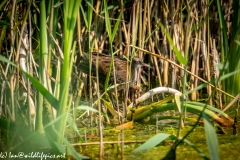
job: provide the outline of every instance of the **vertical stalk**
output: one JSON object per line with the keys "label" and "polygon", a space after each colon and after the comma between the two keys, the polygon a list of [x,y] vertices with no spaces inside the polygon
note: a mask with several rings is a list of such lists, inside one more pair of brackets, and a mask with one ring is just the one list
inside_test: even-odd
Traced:
{"label": "vertical stalk", "polygon": [[[65,0],[63,1],[64,19],[64,59],[61,72],[60,85],[60,92],[58,108],[57,117],[60,117],[56,127],[58,132],[63,136],[66,124],[66,120],[67,116],[65,113],[66,113],[69,91],[70,78],[72,70],[72,66],[74,54],[76,43],[72,46],[73,39],[73,35],[77,16],[79,5],[81,0],[69,1]],[[58,135],[57,140],[59,143],[61,140],[59,136]],[[64,116],[62,115],[65,114]]]}
{"label": "vertical stalk", "polygon": [[[190,18],[190,14],[191,12],[190,7],[188,7],[187,10],[188,10],[187,19],[187,24],[191,24],[187,27],[186,32],[186,34],[184,50],[186,62],[188,62],[189,46],[189,41],[191,33],[192,20],[191,22]],[[184,100],[182,100],[181,109],[179,125],[178,136],[179,139],[181,136],[181,129],[183,122],[183,114],[186,110],[184,103]],[[184,67],[184,72],[182,80],[183,86],[183,88],[182,93],[185,94],[186,90],[185,88],[186,84],[186,78],[187,74],[186,72],[187,64],[185,64]],[[190,5],[186,5],[188,6]]]}
{"label": "vertical stalk", "polygon": [[[91,7],[89,5],[88,10],[88,15],[87,13],[88,22],[87,20],[88,25],[87,23],[88,37],[88,43],[89,59],[89,73],[93,72],[92,71],[92,49],[91,34],[91,29],[92,17],[92,13],[93,11]],[[90,106],[92,107],[93,102],[92,93],[92,78],[90,73],[89,75],[89,94]],[[90,111],[90,125],[92,126],[93,119],[92,115],[92,111]],[[90,3],[92,7],[93,5],[93,0],[90,0],[89,4]]]}
{"label": "vertical stalk", "polygon": [[[47,58],[48,47],[47,46],[47,39],[46,20],[46,9],[45,0],[40,0],[40,44],[39,63],[39,81],[45,88],[46,86],[46,84],[44,79],[45,77],[45,73],[44,68],[45,66],[44,59]],[[42,94],[38,92],[37,103],[36,122],[36,130],[39,130],[40,133],[43,133],[43,125],[42,123],[43,119],[42,115],[43,109],[43,96]]]}

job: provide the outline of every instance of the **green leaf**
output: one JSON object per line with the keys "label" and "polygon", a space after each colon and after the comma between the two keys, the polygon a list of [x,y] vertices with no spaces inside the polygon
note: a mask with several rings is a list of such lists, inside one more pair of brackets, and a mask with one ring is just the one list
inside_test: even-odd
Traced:
{"label": "green leaf", "polygon": [[204,88],[210,84],[210,82],[206,82],[208,83],[203,83],[199,85],[193,89],[184,93],[184,95],[187,95],[194,92],[198,90],[200,90]]}
{"label": "green leaf", "polygon": [[53,7],[53,8],[57,8],[61,6],[63,3],[64,2],[60,2],[60,1],[56,3]]}
{"label": "green leaf", "polygon": [[228,116],[228,115],[222,111],[212,106],[204,104],[204,103],[197,102],[187,101],[189,102],[185,102],[188,104],[198,106],[205,107],[206,105],[206,108],[219,114],[222,116],[224,116],[226,119]]}
{"label": "green leaf", "polygon": [[[21,71],[26,75],[27,79],[28,77],[30,81],[36,88],[48,101],[55,109],[59,109],[57,107],[58,101],[43,85],[36,79],[26,72],[22,70]],[[0,56],[0,61],[2,61],[8,63],[17,68],[18,68],[17,65],[16,65],[12,62],[6,58],[1,55]]]}
{"label": "green leaf", "polygon": [[218,141],[217,136],[215,130],[215,129],[212,123],[208,117],[205,113],[203,113],[204,127],[206,135],[207,142],[208,148],[210,154],[210,158],[216,160],[220,159],[219,158],[219,156]]}
{"label": "green leaf", "polygon": [[[70,128],[74,128],[73,129],[79,136],[80,137],[81,137],[79,132],[78,128],[72,116],[70,115],[72,114],[67,113],[67,120],[68,124],[72,127]],[[81,138],[82,142],[83,142],[82,138]]]}
{"label": "green leaf", "polygon": [[90,33],[91,29],[92,18],[93,16],[92,15],[94,7],[93,6],[93,0],[89,0],[87,3],[88,7],[87,18],[87,24],[88,22],[87,27],[87,29]]}
{"label": "green leaf", "polygon": [[161,23],[159,23],[159,27],[160,26],[162,30],[165,34],[168,40],[172,47],[175,54],[177,58],[180,63],[185,65],[186,66],[187,65],[187,61],[186,58],[183,57],[181,53],[174,44],[173,41],[170,36],[165,29]]}
{"label": "green leaf", "polygon": [[179,95],[176,94],[174,95],[176,104],[178,108],[178,110],[181,114],[182,109],[181,111],[181,104]]}
{"label": "green leaf", "polygon": [[113,30],[112,36],[110,40],[112,43],[117,32],[118,28],[122,15],[122,9],[119,15],[116,23]]}
{"label": "green leaf", "polygon": [[220,81],[221,81],[230,77],[236,75],[240,73],[240,69],[239,69],[237,70],[236,70],[232,72],[226,74],[220,77]]}
{"label": "green leaf", "polygon": [[17,65],[16,65],[5,57],[1,55],[0,56],[0,61],[2,61],[10,64],[15,67],[17,67]]}
{"label": "green leaf", "polygon": [[[14,122],[8,121],[4,119],[0,118],[0,128],[14,133],[17,133],[18,136],[21,136],[22,141],[17,142],[10,148],[14,150],[15,147],[22,146],[22,143],[28,141],[29,141],[32,143],[33,143],[42,148],[48,148],[55,149],[53,148],[52,148],[47,138],[37,132],[30,131],[28,128],[21,126]],[[65,147],[58,143],[54,142],[56,147],[59,149],[54,151],[58,152],[65,153]]]}
{"label": "green leaf", "polygon": [[197,147],[188,140],[186,139],[184,139],[184,142],[191,147],[196,151],[197,151],[198,155],[202,157],[204,160],[208,160],[210,158],[208,158],[204,155],[205,154],[200,151],[200,149],[199,151]]}
{"label": "green leaf", "polygon": [[0,20],[0,25],[1,27],[8,26],[10,26],[8,25],[10,24],[5,21]]}
{"label": "green leaf", "polygon": [[[223,54],[223,56],[227,56],[229,51],[228,40],[227,29],[228,31],[227,27],[223,12],[220,1],[218,0],[216,0],[216,5],[218,10],[219,20],[219,24],[220,22],[219,26],[221,31],[220,34],[221,42],[222,40],[220,47],[221,45],[221,54]],[[236,31],[235,30],[234,28],[232,32]],[[234,33],[233,35],[235,35]]]}
{"label": "green leaf", "polygon": [[109,17],[108,9],[107,8],[107,4],[106,0],[104,0],[104,4],[105,18],[106,27],[110,40],[114,39],[113,38],[111,29],[111,25]]}
{"label": "green leaf", "polygon": [[89,157],[82,155],[77,152],[76,151],[66,138],[56,130],[54,130],[58,137],[61,138],[61,139],[66,146],[67,148],[68,154],[76,158],[77,159],[91,159]]}
{"label": "green leaf", "polygon": [[36,79],[26,72],[22,70],[22,71],[30,81],[35,87],[44,97],[45,98],[46,98],[51,105],[52,106],[57,110],[58,110],[58,101],[44,86]]}
{"label": "green leaf", "polygon": [[87,28],[89,28],[88,24],[88,20],[87,20],[85,12],[82,6],[82,4],[80,4],[80,7],[82,14],[83,19]]}
{"label": "green leaf", "polygon": [[139,147],[131,152],[137,152],[149,149],[156,146],[157,145],[170,136],[172,136],[171,134],[161,133],[159,134],[158,134],[151,138]]}

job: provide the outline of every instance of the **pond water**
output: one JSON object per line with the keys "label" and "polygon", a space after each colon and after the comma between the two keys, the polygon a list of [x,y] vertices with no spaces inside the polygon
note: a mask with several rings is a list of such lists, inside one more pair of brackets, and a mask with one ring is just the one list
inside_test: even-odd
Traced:
{"label": "pond water", "polygon": [[[105,128],[103,134],[104,138],[104,142],[112,142],[112,144],[104,144],[104,155],[103,159],[110,160],[124,159],[126,160],[131,159],[138,160],[152,160],[164,158],[167,153],[174,142],[173,140],[167,139],[159,145],[148,150],[135,153],[130,152],[143,144],[138,141],[145,141],[154,136],[156,132],[156,126],[149,124],[143,124],[135,123],[133,129],[124,131],[124,141],[128,141],[124,145],[124,152],[122,157],[121,147],[122,149],[121,143],[117,145],[116,141],[122,136],[122,132],[111,128]],[[219,148],[220,154],[219,152],[220,159],[225,160],[236,160],[240,155],[240,135],[232,135],[232,128],[225,128],[224,130],[226,134],[217,134],[218,138]],[[205,132],[203,126],[198,126],[187,138],[190,142],[194,144],[198,149],[208,157],[209,155],[205,136]],[[176,151],[176,159],[181,160],[195,159],[194,160],[202,159],[194,149],[193,149],[188,145],[184,143],[179,145]],[[99,159],[99,145],[90,145],[86,146],[76,147],[79,152],[94,159]],[[86,132],[87,137],[87,142],[99,142],[99,140],[97,128],[92,128],[84,129],[82,128],[80,132],[82,133]],[[177,135],[177,131],[176,124],[171,125],[171,123],[167,125],[165,123],[164,125],[160,123],[159,126],[158,133],[167,133]],[[187,126],[182,132],[182,136],[186,134],[188,130],[190,130],[192,126]]]}

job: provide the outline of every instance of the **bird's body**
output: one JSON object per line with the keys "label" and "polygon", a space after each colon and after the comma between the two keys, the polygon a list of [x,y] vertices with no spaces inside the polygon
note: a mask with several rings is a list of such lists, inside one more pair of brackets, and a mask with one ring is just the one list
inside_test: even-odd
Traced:
{"label": "bird's body", "polygon": [[[129,69],[131,66],[131,73],[129,86],[132,87],[136,82],[139,76],[138,77],[139,74],[138,69],[143,66],[149,67],[150,66],[146,64],[141,61],[137,58],[133,58],[132,60],[132,64],[130,66],[130,62],[123,58],[118,57],[114,57],[115,74],[116,78],[116,82],[117,84],[121,84],[126,82],[127,68],[127,64]],[[108,55],[102,54],[98,54],[98,69],[99,83],[104,84],[106,80],[107,75],[109,71],[111,61],[112,57]],[[82,61],[80,63],[80,70],[85,73],[89,75],[89,55],[85,53],[82,57]],[[97,54],[92,54],[92,67],[91,71],[92,75],[96,77]],[[110,77],[109,81],[110,85],[114,85],[114,78],[113,69],[111,69]],[[124,87],[120,87],[121,89]]]}

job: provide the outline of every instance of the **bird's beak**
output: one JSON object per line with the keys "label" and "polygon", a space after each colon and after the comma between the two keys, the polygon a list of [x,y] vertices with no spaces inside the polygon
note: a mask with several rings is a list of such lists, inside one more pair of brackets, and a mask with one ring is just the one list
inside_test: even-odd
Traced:
{"label": "bird's beak", "polygon": [[153,68],[151,66],[145,63],[140,64],[144,67]]}

